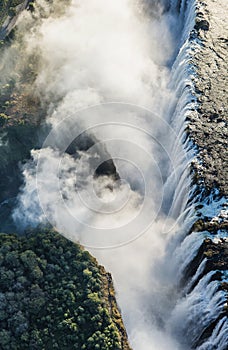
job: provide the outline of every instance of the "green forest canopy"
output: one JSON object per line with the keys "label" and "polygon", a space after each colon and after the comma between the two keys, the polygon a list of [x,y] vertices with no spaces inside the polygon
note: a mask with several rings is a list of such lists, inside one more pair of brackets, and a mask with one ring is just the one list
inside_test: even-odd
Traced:
{"label": "green forest canopy", "polygon": [[102,271],[94,258],[77,244],[71,242],[52,230],[46,230],[21,237],[4,234],[0,234],[0,349],[8,350],[21,349],[62,349],[87,349],[117,350],[121,349],[120,338],[116,324],[111,318],[108,304],[104,297],[104,289]]}

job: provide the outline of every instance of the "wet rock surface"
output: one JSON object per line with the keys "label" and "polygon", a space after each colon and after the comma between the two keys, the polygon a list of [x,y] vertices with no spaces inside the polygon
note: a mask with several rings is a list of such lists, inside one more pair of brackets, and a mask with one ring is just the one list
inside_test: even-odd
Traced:
{"label": "wet rock surface", "polygon": [[[194,276],[197,272],[197,270],[202,262],[206,259],[205,268],[195,281],[195,283],[191,285],[191,289],[190,292],[195,288],[197,284],[203,276],[210,272],[214,271],[211,277],[211,281],[219,281],[219,290],[228,295],[228,283],[224,279],[224,273],[228,268],[228,243],[225,239],[221,239],[215,242],[209,238],[205,238],[200,247],[197,254],[185,271],[185,279],[188,280]],[[224,317],[228,317],[228,313],[227,302],[223,307],[217,314],[210,324],[204,328],[204,331],[198,335],[197,339],[193,345],[192,349],[198,349],[212,334],[215,328],[218,324]],[[208,349],[215,349],[215,347],[208,347]]]}
{"label": "wet rock surface", "polygon": [[[191,277],[196,273],[197,269],[202,262],[205,258],[207,259],[205,267],[202,273],[205,274],[215,269],[214,279],[222,280],[222,276],[221,272],[228,270],[228,243],[223,238],[213,243],[213,240],[209,238],[205,238],[197,254],[185,271],[185,278],[189,279]],[[225,282],[223,282],[223,290],[228,291],[228,284]],[[191,287],[193,288],[198,281]],[[201,277],[203,276],[199,276],[199,278]]]}
{"label": "wet rock surface", "polygon": [[[227,77],[227,67],[228,55],[227,51],[228,33],[226,15],[228,11],[228,2],[224,0],[209,0],[205,1],[195,0],[196,15],[194,27],[190,35],[190,44],[193,48],[190,58],[195,73],[191,78],[193,82],[193,93],[196,103],[196,108],[187,118],[187,133],[195,150],[195,155],[192,165],[192,180],[195,187],[191,200],[195,205],[196,220],[189,233],[197,232],[204,237],[198,252],[184,272],[185,283],[194,276],[202,263],[206,261],[204,268],[192,287],[193,289],[202,277],[213,271],[212,279],[219,281],[219,289],[223,291],[228,301],[228,285],[227,281],[228,259],[228,216],[227,212],[228,184],[228,119],[227,108],[228,104],[227,93],[228,88]],[[210,326],[205,328],[203,333],[199,337],[193,348],[198,348],[204,341],[210,337],[221,318],[228,315],[226,305],[222,311],[218,311],[217,318],[211,322]]]}
{"label": "wet rock surface", "polygon": [[188,125],[190,137],[196,145],[198,149],[198,164],[196,172],[200,183],[207,188],[211,188],[218,187],[221,194],[227,194],[228,190],[228,130],[227,126],[228,120],[227,108],[228,104],[228,97],[227,92],[228,88],[227,75],[227,69],[228,53],[227,49],[228,37],[228,32],[226,16],[228,9],[228,2],[224,0],[215,1],[209,0],[206,2],[200,1],[196,1],[196,15],[195,26],[192,34],[197,40],[199,45],[193,56],[193,63],[196,73],[194,80],[195,96],[197,100],[197,111],[191,115]]}

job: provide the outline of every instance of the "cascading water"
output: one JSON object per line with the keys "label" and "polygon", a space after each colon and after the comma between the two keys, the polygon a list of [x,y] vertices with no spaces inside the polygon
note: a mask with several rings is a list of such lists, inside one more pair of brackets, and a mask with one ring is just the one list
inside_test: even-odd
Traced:
{"label": "cascading water", "polygon": [[[176,305],[172,311],[170,319],[168,322],[172,334],[177,334],[177,338],[182,339],[183,348],[212,349],[226,349],[228,342],[228,324],[224,309],[226,302],[225,292],[221,290],[220,284],[216,277],[216,271],[212,271],[206,272],[206,259],[204,259],[198,267],[195,273],[183,288],[183,292],[182,297],[178,297]],[[184,27],[182,47],[172,67],[173,73],[171,80],[171,86],[177,92],[178,100],[172,118],[171,123],[177,131],[180,130],[179,137],[183,136],[183,125],[189,114],[193,113],[197,107],[197,103],[194,94],[194,86],[191,78],[195,73],[194,67],[189,63],[192,53],[201,43],[197,40],[192,40],[190,33],[194,26],[195,8],[195,1],[184,2],[183,0],[181,7],[185,7],[187,2],[187,12],[186,23]],[[173,253],[175,257],[173,265],[177,272],[177,282],[185,277],[186,269],[190,267],[198,253],[205,235],[204,232],[194,232],[190,235],[185,237],[174,249]],[[188,139],[185,145],[187,159],[192,159],[194,153],[193,144],[188,145]],[[205,203],[201,199],[201,194],[196,199],[189,201],[186,207],[195,206],[201,202],[203,207]],[[212,214],[216,216],[219,212],[219,204],[218,209]],[[195,190],[193,187],[191,191],[193,194]],[[209,206],[212,202],[208,199]],[[223,276],[224,282],[227,278]],[[197,219],[193,217],[193,222]],[[185,232],[189,232],[190,227]],[[190,217],[193,211],[190,211]],[[184,224],[187,218],[185,216]]]}
{"label": "cascading water", "polygon": [[[43,19],[31,36],[25,36],[28,54],[38,49],[41,56],[41,63],[34,88],[49,107],[47,121],[52,128],[41,151],[32,151],[33,160],[24,167],[25,185],[19,197],[19,206],[14,213],[14,219],[22,228],[44,222],[47,218],[64,235],[85,245],[113,274],[119,301],[132,346],[135,350],[160,349],[185,350],[193,348],[225,350],[227,324],[225,318],[219,318],[226,299],[213,278],[214,272],[204,273],[205,261],[201,264],[192,280],[183,282],[183,275],[197,254],[203,239],[201,234],[195,233],[187,236],[195,220],[194,201],[189,200],[193,190],[189,173],[193,153],[185,134],[186,117],[194,110],[196,103],[192,91],[191,75],[194,71],[188,62],[191,51],[190,32],[194,26],[194,0],[150,2],[120,0],[109,3],[105,0],[95,1],[72,1],[71,7],[63,16]],[[65,152],[75,139],[85,133],[91,140],[92,147],[86,150],[77,150],[74,157]],[[116,166],[111,175],[93,176],[97,166],[111,158]],[[198,342],[205,329],[218,319],[217,323],[209,338],[199,346]],[[149,17],[144,10],[153,5],[155,9]]]}

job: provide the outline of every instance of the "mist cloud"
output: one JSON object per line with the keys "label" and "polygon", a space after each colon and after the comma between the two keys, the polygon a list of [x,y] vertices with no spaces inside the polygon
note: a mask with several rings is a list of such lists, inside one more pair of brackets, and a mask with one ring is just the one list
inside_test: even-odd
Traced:
{"label": "mist cloud", "polygon": [[[61,16],[52,15],[44,2],[38,1],[38,9],[33,16],[39,19],[31,32],[23,34],[35,21],[27,14],[21,17],[18,30],[23,38],[24,56],[38,55],[36,80],[32,88],[41,101],[49,106],[46,121],[52,130],[42,149],[31,151],[32,160],[24,166],[23,172],[25,183],[18,198],[19,204],[12,216],[20,229],[49,221],[65,236],[86,246],[113,274],[119,301],[133,348],[143,350],[154,348],[176,350],[181,348],[166,328],[166,320],[175,300],[175,290],[166,271],[166,246],[178,227],[174,217],[169,217],[166,212],[161,210],[165,184],[172,167],[169,143],[173,135],[166,134],[170,110],[176,96],[168,89],[169,75],[167,64],[175,49],[175,41],[169,28],[176,22],[175,16],[162,14],[162,7],[155,1],[156,11],[145,13],[147,2],[123,0],[111,1],[104,0],[84,1],[75,0]],[[66,153],[66,148],[84,130],[97,140],[95,148],[79,152],[74,156]],[[111,176],[94,177],[96,167],[109,158],[113,159],[119,177],[118,181]],[[164,224],[174,228],[164,235]],[[40,18],[42,11],[50,15]],[[170,190],[170,204],[173,196]]]}

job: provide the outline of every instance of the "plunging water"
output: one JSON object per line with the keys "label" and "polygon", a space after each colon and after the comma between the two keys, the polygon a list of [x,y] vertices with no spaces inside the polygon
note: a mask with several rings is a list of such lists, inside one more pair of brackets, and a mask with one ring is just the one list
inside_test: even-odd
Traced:
{"label": "plunging water", "polygon": [[[203,238],[198,234],[186,236],[195,220],[194,213],[194,203],[189,204],[190,187],[189,166],[192,156],[184,131],[186,116],[194,106],[187,62],[189,50],[189,34],[194,25],[194,1],[136,1],[120,0],[109,2],[105,0],[87,1],[74,1],[64,16],[45,18],[31,36],[27,36],[27,46],[29,53],[39,48],[42,62],[34,88],[49,107],[47,122],[52,127],[42,151],[32,151],[33,161],[24,167],[25,186],[20,196],[20,206],[14,213],[14,218],[21,228],[48,220],[66,237],[84,244],[113,275],[117,292],[117,297],[133,349],[138,350],[161,349],[186,350],[196,344],[199,335],[214,319],[224,303],[224,298],[211,274],[202,277],[202,268],[197,271],[199,281],[192,290],[190,281],[184,298],[179,286],[185,269],[197,253]],[[67,149],[80,136],[92,140],[90,148],[69,153]],[[213,344],[223,344],[226,324],[222,318],[211,336]],[[97,176],[96,168],[111,158],[115,167],[103,176]],[[39,198],[36,190],[37,183]]]}

